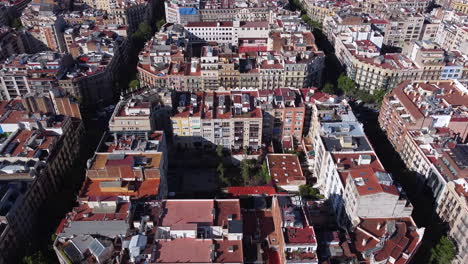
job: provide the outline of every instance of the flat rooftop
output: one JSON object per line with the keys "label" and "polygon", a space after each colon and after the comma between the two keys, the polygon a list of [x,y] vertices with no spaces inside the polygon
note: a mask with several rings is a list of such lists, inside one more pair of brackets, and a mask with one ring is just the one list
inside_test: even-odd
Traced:
{"label": "flat rooftop", "polygon": [[147,152],[156,151],[160,150],[160,143],[163,137],[163,131],[156,131],[151,133],[146,132],[144,133],[122,132],[108,132],[103,136],[103,140],[101,144],[98,148],[97,152],[108,153],[114,153],[137,152]]}
{"label": "flat rooftop", "polygon": [[161,225],[162,226],[174,228],[178,226],[183,226],[196,224],[197,225],[213,226],[214,222],[214,200],[165,200],[163,206],[166,210],[166,214],[163,215]]}
{"label": "flat rooftop", "polygon": [[305,178],[302,172],[301,166],[299,160],[297,156],[293,154],[268,154],[267,157],[269,172],[273,180],[278,184],[286,185],[293,181],[305,181]]}
{"label": "flat rooftop", "polygon": [[162,157],[162,153],[153,153],[131,154],[109,154],[97,153],[94,161],[90,169],[93,170],[102,170],[111,167],[127,167],[129,171],[134,167],[141,166],[145,168],[159,168]]}
{"label": "flat rooftop", "polygon": [[172,240],[160,240],[156,242],[157,244],[156,262],[159,263],[212,263],[211,256],[211,247],[213,243],[212,240],[206,240],[190,238],[180,238]]}

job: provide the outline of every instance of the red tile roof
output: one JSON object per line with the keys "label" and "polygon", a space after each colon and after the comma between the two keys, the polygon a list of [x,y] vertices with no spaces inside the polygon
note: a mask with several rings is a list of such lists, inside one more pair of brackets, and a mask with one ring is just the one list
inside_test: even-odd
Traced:
{"label": "red tile roof", "polygon": [[316,244],[317,242],[315,234],[313,227],[309,226],[307,226],[303,228],[291,227],[287,227],[285,230],[285,242],[288,244]]}
{"label": "red tile roof", "polygon": [[161,226],[171,227],[175,227],[179,225],[191,224],[196,223],[203,223],[206,225],[212,226],[214,221],[213,211],[214,205],[214,200],[168,200],[164,202],[164,207],[166,210],[166,214],[163,216]]}
{"label": "red tile roof", "polygon": [[267,157],[269,172],[272,178],[276,184],[283,185],[293,184],[298,181],[305,181],[305,177],[303,175],[299,160],[297,156],[293,154],[268,154]]}
{"label": "red tile roof", "polygon": [[157,241],[157,247],[158,251],[156,254],[156,262],[159,263],[211,263],[211,250],[212,240],[208,240],[189,238],[179,238],[172,240],[161,240]]}
{"label": "red tile roof", "polygon": [[274,187],[270,186],[247,186],[243,187],[228,187],[226,191],[236,197],[241,196],[246,196],[251,195],[249,196],[258,195],[273,195],[277,194],[277,193]]}
{"label": "red tile roof", "polygon": [[78,196],[89,201],[107,199],[110,197],[121,196],[131,196],[137,198],[152,196],[156,196],[158,194],[159,190],[160,179],[147,179],[143,181],[136,181],[132,182],[134,189],[128,189],[130,182],[123,182],[121,190],[106,191],[101,189],[100,183],[108,180],[103,180],[93,179],[87,178]]}
{"label": "red tile roof", "polygon": [[242,263],[243,261],[243,252],[242,241],[240,240],[216,240],[214,241],[215,245],[215,249],[217,253],[217,256],[214,262],[223,263]]}
{"label": "red tile roof", "polygon": [[231,217],[232,219],[230,220],[241,220],[241,212],[239,200],[216,200],[215,204],[216,208],[216,221],[215,225],[218,226],[222,226],[223,228],[227,228],[228,226],[229,219],[227,218]]}

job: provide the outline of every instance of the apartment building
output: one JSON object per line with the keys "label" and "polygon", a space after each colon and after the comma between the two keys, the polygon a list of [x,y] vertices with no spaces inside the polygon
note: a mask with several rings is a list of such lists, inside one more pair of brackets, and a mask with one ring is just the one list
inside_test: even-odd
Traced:
{"label": "apartment building", "polygon": [[109,132],[104,134],[94,156],[88,162],[88,168],[86,174],[86,178],[79,195],[79,201],[86,201],[91,197],[96,197],[115,196],[127,201],[133,198],[150,197],[164,198],[167,194],[167,165],[168,167],[166,140],[164,133],[161,131],[147,131],[143,133],[130,131],[122,131],[120,132]]}
{"label": "apartment building", "polygon": [[390,218],[368,219],[364,219],[356,229],[353,234],[354,238],[352,245],[357,251],[361,258],[371,263],[382,263],[395,261],[395,263],[409,263],[421,244],[424,233],[424,228],[418,228],[414,221],[411,217],[404,217],[402,218]]}
{"label": "apartment building", "polygon": [[91,200],[87,203],[81,204],[73,209],[61,222],[56,230],[57,237],[53,244],[54,250],[60,263],[65,263],[87,261],[95,261],[104,262],[110,260],[114,253],[114,241],[123,242],[120,239],[126,235],[130,226],[129,223],[131,216],[130,203],[124,201],[108,198],[103,201],[99,200]]}
{"label": "apartment building", "polygon": [[266,156],[268,171],[272,179],[274,184],[278,187],[287,191],[295,192],[299,192],[299,187],[306,184],[306,179],[303,174],[299,160],[297,156],[293,154],[269,154]]}
{"label": "apartment building", "polygon": [[[467,204],[468,190],[468,183],[467,178],[463,178],[451,181],[447,185],[442,196],[440,204],[437,208],[437,212],[440,218],[449,225],[449,234],[455,242],[457,247],[457,254],[453,262],[459,264],[464,263],[468,261],[468,254],[466,238],[464,236],[468,227],[468,208]],[[465,162],[467,157],[465,151]]]}
{"label": "apartment building", "polygon": [[206,22],[229,21],[241,20],[242,21],[270,21],[272,18],[272,12],[285,2],[257,1],[239,1],[235,3],[231,1],[198,1],[200,0],[184,1],[172,0],[170,1],[165,1],[165,7],[166,21],[170,23],[175,23],[185,25],[190,22]]}
{"label": "apartment building", "polygon": [[157,220],[158,225],[155,229],[155,243],[157,250],[155,253],[155,262],[160,263],[173,263],[177,262],[196,263],[243,263],[243,248],[242,244],[243,232],[243,223],[239,200],[235,199],[223,200],[206,200],[163,200],[160,209],[161,213],[164,209],[165,214],[152,216]]}
{"label": "apartment building", "polygon": [[264,137],[266,141],[273,140],[281,144],[283,148],[292,149],[299,144],[302,140],[305,116],[306,116],[306,108],[299,90],[290,88],[280,88],[270,92],[262,92],[261,99],[264,112]]}
{"label": "apartment building", "polygon": [[25,43],[23,34],[20,32],[5,26],[1,26],[0,29],[0,61],[4,61],[7,58],[15,54],[19,54],[26,53],[28,49],[27,43]]}
{"label": "apartment building", "polygon": [[66,23],[62,16],[55,16],[52,12],[52,6],[47,3],[44,3],[48,7],[41,8],[42,4],[36,5],[30,5],[25,9],[20,18],[23,26],[26,27],[28,33],[34,40],[30,41],[31,49],[38,50],[45,50],[49,49],[58,52],[66,52],[64,39],[63,37],[63,33]]}
{"label": "apartment building", "polygon": [[421,34],[423,28],[424,22],[424,17],[419,14],[410,13],[406,13],[399,16],[388,19],[388,24],[386,24],[384,31],[384,44],[390,46],[403,47],[405,42],[414,40],[418,40]]}
{"label": "apartment building", "polygon": [[342,11],[352,6],[349,2],[342,1],[328,0],[304,0],[303,4],[309,18],[320,23],[323,23],[324,19],[329,16],[334,16],[337,12]]}
{"label": "apartment building", "polygon": [[352,15],[337,15],[333,16],[329,16],[324,19],[323,26],[323,31],[329,41],[330,41],[332,45],[336,46],[336,37],[350,28],[355,28],[364,29],[368,32],[371,28],[371,21],[360,16]]}
{"label": "apartment building", "polygon": [[141,131],[150,131],[154,130],[154,124],[152,124],[151,113],[154,106],[151,102],[147,101],[131,98],[125,101],[121,101],[117,104],[115,109],[110,119],[109,124],[109,131],[132,131],[136,132]]}
{"label": "apartment building", "polygon": [[439,24],[438,33],[435,41],[440,45],[448,50],[460,50],[463,54],[467,55],[466,48],[468,45],[468,27],[465,25],[448,21],[444,21]]}
{"label": "apartment building", "polygon": [[419,78],[422,80],[438,80],[440,77],[443,70],[446,65],[445,58],[445,52],[440,46],[433,42],[427,41],[412,41],[410,42],[406,42],[404,47],[402,53],[410,58],[417,67],[421,70],[421,74]]}
{"label": "apartment building", "polygon": [[278,203],[281,209],[281,221],[284,240],[285,259],[287,260],[283,263],[296,263],[300,260],[300,263],[305,263],[318,264],[317,249],[318,244],[314,228],[310,220],[308,212],[305,206],[302,205],[297,197],[278,197]]}
{"label": "apartment building", "polygon": [[365,32],[356,35],[343,33],[336,38],[335,46],[337,56],[341,63],[346,67],[347,75],[356,82],[359,88],[373,93],[376,89],[391,90],[402,81],[414,79],[419,77],[421,71],[414,63],[411,59],[404,55],[399,53],[388,53],[384,55],[380,55],[381,36],[376,35],[371,31]]}
{"label": "apartment building", "polygon": [[177,93],[172,118],[171,116],[176,143],[183,147],[210,148],[220,145],[228,149],[259,149],[262,144],[262,112],[259,106],[259,98],[258,91],[254,90],[232,90],[228,92],[189,93],[185,92]]}
{"label": "apartment building", "polygon": [[[353,247],[358,258],[373,263],[380,263],[395,259],[402,263],[408,263],[416,251],[424,233],[424,229],[418,229],[411,217],[413,207],[404,194],[400,186],[395,183],[390,173],[385,170],[367,138],[363,130],[362,124],[358,122],[347,102],[336,103],[332,101],[325,101],[318,104],[312,105],[312,122],[308,137],[308,154],[314,161],[312,168],[313,174],[317,179],[316,187],[329,199],[332,211],[336,214],[338,225],[345,228],[351,227]],[[402,244],[392,257],[386,249],[393,248],[402,237],[406,237],[410,243]],[[401,234],[392,242],[387,240],[384,236],[385,232]],[[410,225],[412,230],[408,231]]]}
{"label": "apartment building", "polygon": [[166,1],[164,2],[166,18],[166,23],[175,23],[184,25],[189,22],[198,22],[202,20],[199,13],[200,2],[199,0],[187,1],[181,1],[173,0],[171,1]]}
{"label": "apartment building", "polygon": [[219,43],[234,44],[238,43],[239,39],[260,38],[268,39],[269,30],[269,21],[226,21],[224,22],[189,22],[185,27],[188,33],[190,43],[191,42],[210,42],[210,41]]}
{"label": "apartment building", "polygon": [[[219,27],[220,31],[213,30],[209,27],[200,26],[189,28],[192,26],[205,24],[214,26],[221,23],[213,22],[200,22],[188,23],[185,28],[178,25],[169,25],[160,32],[148,43],[140,54],[138,68],[140,81],[144,86],[157,87],[170,87],[175,90],[186,91],[206,91],[227,90],[239,88],[252,89],[267,89],[271,90],[286,87],[301,88],[305,86],[320,85],[324,63],[324,52],[318,51],[313,35],[301,24],[300,19],[296,16],[299,21],[294,22],[295,30],[279,32],[271,32],[268,22],[239,22],[239,27]],[[194,41],[204,45],[199,54],[187,49],[188,43]],[[290,20],[289,16],[281,16],[282,21]],[[234,25],[235,22],[226,22],[226,25]]]}
{"label": "apartment building", "polygon": [[[402,196],[397,186],[395,186],[389,173],[385,171],[373,150],[364,132],[361,124],[357,122],[350,109],[345,105],[332,105],[319,106],[314,114],[313,122],[319,122],[312,129],[310,135],[315,153],[315,166],[313,171],[318,180],[317,184],[322,190],[325,196],[329,198],[337,215],[339,223],[346,225],[347,221],[351,226],[356,226],[362,218],[377,218],[406,217],[411,215],[412,207],[406,198]],[[378,200],[380,204],[386,204],[382,210],[375,210],[375,204]]]}
{"label": "apartment building", "polygon": [[454,141],[453,135],[451,135],[450,130],[445,128],[432,129],[434,130],[420,129],[407,130],[401,150],[400,156],[408,169],[416,173],[416,178],[419,186],[427,186],[432,191],[434,199],[438,200],[443,189],[448,180],[446,176],[442,174],[437,165],[437,161],[443,154],[446,150],[448,145],[452,144]]}
{"label": "apartment building", "polygon": [[63,74],[67,67],[73,66],[73,61],[71,57],[67,55],[63,55],[52,52],[42,52],[44,53],[28,54],[24,54],[16,55],[7,59],[1,64],[0,77],[0,85],[2,98],[9,100],[22,96],[35,91],[46,92],[58,86],[58,79]]}
{"label": "apartment building", "polygon": [[379,123],[381,127],[387,134],[388,139],[394,146],[397,151],[400,151],[403,143],[406,130],[413,129],[449,128],[457,135],[462,142],[466,142],[468,134],[466,130],[467,124],[465,119],[467,114],[463,109],[468,101],[468,96],[466,88],[456,80],[451,81],[435,81],[426,83],[422,82],[403,82],[389,94],[385,96],[379,118]]}
{"label": "apartment building", "polygon": [[410,10],[413,12],[420,12],[424,11],[427,7],[431,1],[425,0],[399,0],[401,1],[393,0],[372,0],[370,1],[366,1],[362,3],[365,12],[389,12],[389,11],[393,12],[404,9]]}
{"label": "apartment building", "polygon": [[450,1],[450,7],[453,8],[453,9],[463,13],[464,14],[468,14],[468,1],[464,0],[454,0]]}
{"label": "apartment building", "polygon": [[457,144],[448,147],[442,154],[440,159],[437,161],[436,166],[448,181],[457,179],[462,178],[466,178],[468,175],[468,168],[466,163],[467,151],[468,147],[463,144]]}
{"label": "apartment building", "polygon": [[0,167],[2,172],[0,190],[0,248],[2,252],[0,256],[0,263],[11,263],[16,261],[21,253],[17,249],[24,247],[26,241],[34,235],[39,211],[52,194],[58,191],[60,184],[66,180],[65,173],[70,167],[77,155],[79,139],[84,129],[81,121],[64,116],[58,116],[52,115],[42,119],[38,115],[35,120],[19,105],[3,101],[1,109],[2,115],[1,125],[4,135],[0,149]]}

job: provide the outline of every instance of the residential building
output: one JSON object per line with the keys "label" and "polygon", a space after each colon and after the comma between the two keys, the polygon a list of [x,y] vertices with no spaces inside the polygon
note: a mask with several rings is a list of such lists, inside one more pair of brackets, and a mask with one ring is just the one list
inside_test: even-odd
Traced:
{"label": "residential building", "polygon": [[24,42],[24,37],[21,32],[15,30],[5,26],[0,26],[0,61],[4,61],[5,59],[10,57],[15,54],[19,54],[26,53],[27,49],[27,45]]}
{"label": "residential building", "polygon": [[88,169],[86,173],[86,178],[79,195],[79,200],[85,202],[91,199],[99,199],[99,197],[114,196],[127,201],[133,198],[150,197],[164,198],[167,194],[167,168],[168,164],[165,134],[161,131],[148,131],[143,133],[130,131],[123,131],[121,132],[111,132],[105,133],[95,154],[88,162]]}
{"label": "residential building", "polygon": [[438,207],[437,208],[437,212],[440,218],[449,225],[449,235],[456,242],[457,254],[453,262],[458,264],[465,263],[468,259],[468,254],[466,238],[464,236],[468,227],[467,217],[468,211],[467,201],[468,193],[468,178],[462,178],[448,182]]}
{"label": "residential building", "polygon": [[468,1],[464,0],[452,0],[450,6],[453,9],[468,15]]}
{"label": "residential building", "polygon": [[442,21],[439,26],[438,31],[436,38],[436,42],[443,47],[448,50],[457,50],[461,51],[465,55],[467,55],[466,49],[468,45],[468,27],[465,25],[448,21]]}
{"label": "residential building", "polygon": [[353,6],[348,2],[343,1],[327,0],[306,0],[302,2],[307,12],[307,14],[311,20],[316,21],[323,24],[324,19],[329,16],[334,16],[338,12],[342,12],[346,9]]}
{"label": "residential building", "polygon": [[419,14],[409,13],[405,13],[400,16],[391,18],[386,25],[384,31],[384,44],[390,46],[403,47],[405,42],[414,40],[418,40],[421,34],[423,27],[424,21],[424,17]]}
{"label": "residential building", "polygon": [[297,156],[293,154],[268,154],[266,158],[267,162],[268,171],[274,184],[278,187],[287,191],[295,192],[299,192],[299,187],[306,184],[306,179],[303,174],[299,160]]}
{"label": "residential building", "polygon": [[262,113],[259,100],[258,91],[254,90],[232,90],[228,92],[187,93],[183,92],[177,93],[172,118],[171,116],[175,138],[175,142],[179,145],[184,147],[211,148],[220,145],[228,149],[233,149],[237,150],[246,149],[252,149],[256,150],[260,148],[262,143]]}
{"label": "residential building", "polygon": [[197,200],[163,200],[161,204],[160,211],[166,213],[159,215],[153,215],[158,224],[155,228],[155,239],[154,243],[156,246],[155,259],[155,263],[174,263],[178,262],[193,263],[244,263],[242,242],[243,234],[243,226],[242,217],[239,200],[234,199],[224,200],[209,200],[199,199]]}
{"label": "residential building", "polygon": [[25,111],[19,103],[2,101],[1,106],[2,117],[1,124],[3,136],[0,148],[1,177],[0,190],[1,201],[0,206],[0,249],[2,253],[0,257],[0,263],[10,263],[18,261],[21,253],[18,248],[24,248],[25,244],[35,233],[38,215],[45,202],[50,198],[52,194],[58,191],[62,183],[66,181],[66,173],[77,156],[78,150],[78,143],[84,128],[80,120],[75,119],[65,116],[34,114]]}
{"label": "residential building", "polygon": [[396,263],[409,263],[421,244],[424,232],[424,228],[418,228],[411,217],[405,217],[401,218],[389,218],[367,219],[363,219],[356,229],[353,234],[354,239],[352,244],[358,253],[359,257],[370,263],[382,263],[394,261]]}
{"label": "residential building", "polygon": [[[300,88],[321,84],[321,75],[324,65],[324,53],[318,50],[313,36],[297,15],[281,15],[274,24],[264,21],[195,22],[189,22],[184,28],[180,25],[168,25],[164,28],[148,43],[140,54],[138,67],[139,77],[143,86],[156,87],[168,87],[181,91],[206,91],[227,90],[240,88],[251,89],[266,89],[270,90],[286,87]],[[197,42],[202,45],[200,55],[186,48],[189,42]]]}
{"label": "residential building", "polygon": [[280,88],[270,92],[263,92],[261,97],[262,107],[264,114],[264,132],[263,136],[267,142],[273,140],[281,144],[284,148],[291,149],[299,144],[302,140],[305,116],[306,116],[306,108],[299,90],[290,88]]}
{"label": "residential building", "polygon": [[67,55],[63,55],[52,52],[42,52],[44,53],[14,55],[3,62],[0,66],[0,85],[2,98],[9,100],[14,99],[35,91],[43,92],[47,92],[58,86],[58,79],[63,75],[67,68],[74,64],[71,57]]}
{"label": "residential building", "polygon": [[298,197],[278,197],[278,202],[281,209],[281,220],[284,239],[284,248],[286,261],[283,263],[303,263],[318,264],[317,249],[318,244],[314,228],[309,220],[308,212],[305,206],[303,206]]}
{"label": "residential building", "polygon": [[390,93],[385,96],[379,118],[379,123],[381,127],[387,134],[388,139],[394,146],[397,151],[400,151],[403,143],[406,130],[413,129],[450,128],[456,136],[457,135],[462,142],[466,142],[468,135],[466,129],[468,126],[466,119],[467,114],[464,110],[468,101],[468,95],[466,87],[456,80],[451,81],[415,82],[406,81],[401,84]]}
{"label": "residential building", "polygon": [[446,64],[444,50],[440,46],[433,42],[427,41],[413,41],[409,42],[406,42],[402,53],[410,58],[413,62],[422,72],[419,78],[422,80],[438,80]]}

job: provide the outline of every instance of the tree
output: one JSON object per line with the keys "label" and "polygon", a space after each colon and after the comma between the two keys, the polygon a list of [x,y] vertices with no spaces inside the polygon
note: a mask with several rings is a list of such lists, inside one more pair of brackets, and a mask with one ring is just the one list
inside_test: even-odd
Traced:
{"label": "tree", "polygon": [[135,90],[139,88],[140,87],[140,83],[139,80],[135,79],[135,80],[130,81],[129,86],[132,90]]}
{"label": "tree", "polygon": [[140,23],[138,27],[138,31],[141,33],[145,40],[147,40],[151,38],[152,34],[152,30],[149,24],[145,21],[141,23]]}
{"label": "tree", "polygon": [[41,251],[38,251],[32,255],[28,256],[26,256],[22,259],[22,263],[25,264],[45,264],[49,263],[47,261],[44,257]]}
{"label": "tree", "polygon": [[216,148],[216,151],[217,155],[220,159],[222,158],[224,153],[223,152],[223,146],[219,144],[218,144]]}
{"label": "tree", "polygon": [[264,161],[261,168],[261,173],[263,174],[266,184],[269,184],[271,181],[271,177],[268,170],[267,162],[265,161]]}
{"label": "tree", "polygon": [[248,163],[247,159],[243,159],[240,164],[241,174],[244,184],[245,185],[247,185],[250,179],[250,167]]}
{"label": "tree", "polygon": [[300,186],[299,187],[299,192],[301,196],[314,199],[323,199],[324,197],[324,196],[320,194],[319,190],[315,188],[313,188],[307,185],[302,185]]}
{"label": "tree", "polygon": [[230,185],[230,184],[229,180],[225,177],[225,170],[224,165],[222,162],[218,164],[217,169],[218,177],[221,183],[226,186],[226,185]]}
{"label": "tree", "polygon": [[162,27],[166,22],[164,18],[161,19],[156,22],[156,26],[157,30],[160,30]]}
{"label": "tree", "polygon": [[431,254],[429,263],[434,264],[450,264],[454,258],[456,253],[455,246],[455,245],[452,240],[447,237],[448,236],[443,236],[439,241],[436,246],[432,249],[431,250]]}
{"label": "tree", "polygon": [[22,29],[23,27],[22,23],[20,18],[16,18],[12,21],[11,26],[13,28],[18,29]]}
{"label": "tree", "polygon": [[330,94],[334,94],[335,92],[335,90],[333,84],[329,83],[327,83],[323,86],[322,91],[322,92]]}
{"label": "tree", "polygon": [[347,76],[343,74],[341,74],[338,78],[337,83],[338,89],[342,91],[346,94],[349,95],[349,94],[353,94],[354,91],[355,93],[356,86],[355,82]]}
{"label": "tree", "polygon": [[380,104],[382,102],[384,95],[385,97],[386,91],[381,89],[376,89],[378,90],[374,90],[373,95],[374,100],[375,102]]}

